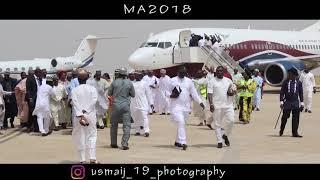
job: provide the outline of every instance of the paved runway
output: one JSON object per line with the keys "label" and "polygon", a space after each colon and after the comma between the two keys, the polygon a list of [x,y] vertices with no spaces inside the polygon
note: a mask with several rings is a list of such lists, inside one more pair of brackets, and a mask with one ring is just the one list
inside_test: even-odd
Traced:
{"label": "paved runway", "polygon": [[[230,140],[231,146],[220,149],[216,148],[216,139],[213,131],[204,126],[200,127],[195,125],[199,122],[191,115],[187,125],[187,141],[189,146],[186,152],[173,146],[176,133],[176,129],[169,116],[154,115],[150,116],[151,135],[148,139],[142,136],[136,137],[133,130],[130,140],[130,150],[126,151],[119,149],[112,149],[109,147],[110,143],[109,127],[103,130],[98,130],[97,155],[98,160],[103,163],[320,163],[320,145],[319,141],[320,133],[319,129],[320,125],[320,94],[314,95],[313,104],[313,114],[302,113],[300,121],[299,133],[303,135],[303,138],[295,138],[291,137],[291,119],[289,120],[283,137],[278,137],[279,125],[275,131],[274,127],[279,111],[279,96],[276,94],[265,94],[262,101],[262,107],[260,112],[253,112],[252,120],[250,124],[246,125],[239,124],[237,117]],[[28,134],[17,128],[2,131],[3,135],[0,135],[0,163],[73,163],[78,161],[71,139],[71,129],[58,131],[47,137],[42,137],[37,134]],[[120,144],[122,129],[119,129],[118,144]]]}

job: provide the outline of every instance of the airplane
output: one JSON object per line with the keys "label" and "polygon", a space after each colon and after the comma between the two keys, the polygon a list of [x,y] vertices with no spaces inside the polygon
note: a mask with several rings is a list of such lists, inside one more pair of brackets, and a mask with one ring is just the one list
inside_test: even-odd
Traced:
{"label": "airplane", "polygon": [[4,61],[0,61],[0,74],[7,72],[11,74],[20,74],[21,72],[25,72],[29,70],[34,70],[37,68],[46,69],[48,74],[54,74],[60,71],[64,71],[68,72],[78,68],[85,68],[91,65],[94,59],[95,51],[97,45],[97,41],[101,39],[113,39],[126,38],[124,37],[105,37],[105,38],[93,36],[94,35],[89,35],[83,39],[80,44],[78,48],[73,56],[65,57],[43,58],[36,58],[32,60],[20,60]]}
{"label": "airplane", "polygon": [[174,63],[174,50],[180,46],[181,42],[179,37],[183,31],[190,31],[195,34],[204,37],[204,35],[211,35],[221,40],[213,45],[223,49],[235,61],[243,68],[252,71],[257,68],[262,72],[265,80],[270,86],[281,86],[282,82],[287,78],[287,70],[293,67],[300,71],[307,69],[311,70],[320,66],[320,20],[314,24],[300,31],[286,31],[264,30],[253,30],[252,28],[244,29],[208,28],[195,28],[175,29],[162,32],[150,36],[147,41],[131,54],[127,61],[132,68],[139,70],[155,70],[157,76],[161,68],[167,69],[167,74],[171,77],[176,75],[177,68],[182,65],[186,66],[190,75],[194,76],[196,72],[204,67],[205,62],[178,63]]}

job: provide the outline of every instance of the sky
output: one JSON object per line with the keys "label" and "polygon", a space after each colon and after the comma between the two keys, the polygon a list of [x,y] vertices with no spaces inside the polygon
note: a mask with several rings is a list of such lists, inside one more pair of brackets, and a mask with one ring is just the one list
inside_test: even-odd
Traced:
{"label": "sky", "polygon": [[212,28],[248,28],[249,24],[251,29],[286,30],[301,30],[315,23],[318,20],[0,20],[0,27],[1,31],[0,38],[1,40],[0,45],[1,50],[0,57],[0,61],[17,60],[40,58],[49,58],[71,56],[75,53],[80,43],[81,39],[90,34],[91,35],[107,37],[112,37],[125,36],[129,38],[119,39],[103,40],[98,42],[94,63],[90,70],[101,70],[105,72],[113,73],[114,69],[122,67],[128,67],[127,59],[148,37],[150,33],[156,33],[171,29],[195,27]]}

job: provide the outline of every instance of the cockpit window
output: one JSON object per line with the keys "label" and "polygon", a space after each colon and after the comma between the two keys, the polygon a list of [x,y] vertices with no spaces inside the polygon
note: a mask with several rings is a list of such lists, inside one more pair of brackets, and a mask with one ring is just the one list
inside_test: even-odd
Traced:
{"label": "cockpit window", "polygon": [[146,43],[145,41],[143,44],[142,42],[142,44],[139,48],[145,47]]}
{"label": "cockpit window", "polygon": [[165,42],[165,48],[168,48],[172,46],[172,43],[170,42]]}
{"label": "cockpit window", "polygon": [[165,43],[164,42],[160,42],[158,45],[159,48],[163,48],[164,50],[165,46]]}
{"label": "cockpit window", "polygon": [[144,47],[157,47],[158,43],[159,42],[147,42]]}

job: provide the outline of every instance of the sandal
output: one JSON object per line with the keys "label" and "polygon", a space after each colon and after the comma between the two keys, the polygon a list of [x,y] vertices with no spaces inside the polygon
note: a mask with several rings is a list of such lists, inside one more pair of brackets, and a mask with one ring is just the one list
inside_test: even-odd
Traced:
{"label": "sandal", "polygon": [[99,164],[101,163],[96,160],[90,160],[90,164]]}

